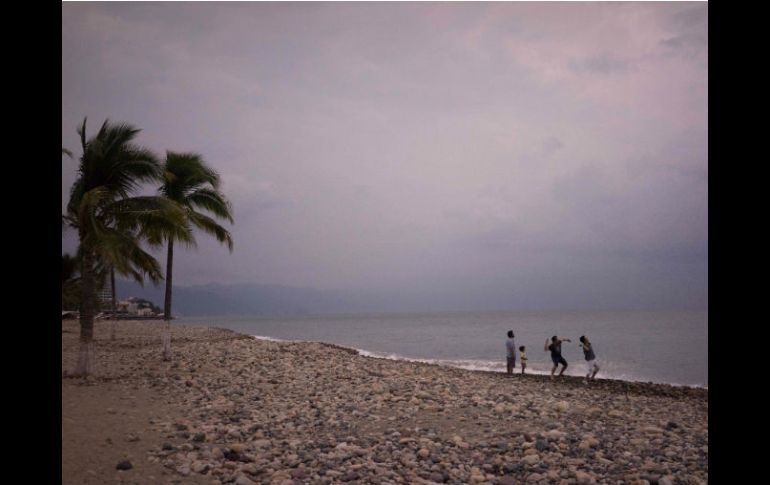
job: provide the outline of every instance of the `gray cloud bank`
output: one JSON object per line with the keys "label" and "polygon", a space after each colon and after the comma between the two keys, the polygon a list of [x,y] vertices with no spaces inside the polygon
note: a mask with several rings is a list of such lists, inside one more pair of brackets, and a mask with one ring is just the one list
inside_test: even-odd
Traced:
{"label": "gray cloud bank", "polygon": [[[601,3],[167,3],[63,3],[62,8],[62,146],[77,148],[76,126],[86,114],[95,126],[105,118],[127,121],[143,129],[139,141],[162,154],[166,149],[198,151],[220,172],[235,209],[233,255],[201,234],[197,251],[178,252],[174,281],[181,285],[254,283],[384,295],[383,301],[410,302],[410,309],[517,308],[706,306],[708,291],[707,4],[686,2]],[[62,162],[62,205],[75,177],[75,161]],[[72,251],[75,235],[67,234],[62,249]]]}

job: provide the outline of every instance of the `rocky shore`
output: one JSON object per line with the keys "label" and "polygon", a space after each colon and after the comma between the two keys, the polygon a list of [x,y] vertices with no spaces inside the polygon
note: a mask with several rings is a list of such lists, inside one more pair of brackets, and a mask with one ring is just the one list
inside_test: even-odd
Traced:
{"label": "rocky shore", "polygon": [[62,322],[62,484],[132,483],[279,484],[519,484],[703,484],[708,482],[708,389],[599,380],[586,386],[580,378],[564,377],[552,381],[545,375],[514,376],[365,357],[352,350],[326,344],[263,341],[225,329],[172,325],[173,361],[161,361],[162,322],[118,322],[115,340],[110,339],[110,322],[96,322],[94,375],[86,379],[65,377],[77,359],[79,325],[75,320]]}

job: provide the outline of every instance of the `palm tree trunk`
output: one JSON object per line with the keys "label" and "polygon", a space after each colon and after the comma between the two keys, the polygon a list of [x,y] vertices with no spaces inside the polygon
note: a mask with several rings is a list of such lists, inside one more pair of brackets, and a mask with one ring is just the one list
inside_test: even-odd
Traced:
{"label": "palm tree trunk", "polygon": [[92,351],[93,329],[95,305],[96,294],[95,293],[95,276],[93,268],[93,256],[90,251],[86,249],[83,253],[81,261],[81,291],[80,314],[80,349],[77,364],[73,374],[80,376],[86,376],[90,374],[92,370]]}
{"label": "palm tree trunk", "polygon": [[167,257],[167,268],[165,278],[166,286],[165,290],[164,313],[164,317],[166,324],[165,334],[163,340],[164,349],[163,352],[163,360],[168,361],[172,359],[171,348],[171,336],[170,323],[171,319],[172,287],[173,248],[173,240],[170,236]]}
{"label": "palm tree trunk", "polygon": [[111,339],[113,342],[116,338],[116,297],[115,280],[115,276],[114,267],[110,267],[110,272],[111,295],[112,303],[112,314]]}

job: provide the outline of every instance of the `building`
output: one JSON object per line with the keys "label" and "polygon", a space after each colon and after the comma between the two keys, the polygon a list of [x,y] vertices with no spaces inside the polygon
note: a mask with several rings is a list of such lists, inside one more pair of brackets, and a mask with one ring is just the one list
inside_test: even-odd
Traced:
{"label": "building", "polygon": [[97,291],[97,296],[100,307],[107,309],[111,308],[112,300],[112,292],[111,285],[108,279],[103,286]]}

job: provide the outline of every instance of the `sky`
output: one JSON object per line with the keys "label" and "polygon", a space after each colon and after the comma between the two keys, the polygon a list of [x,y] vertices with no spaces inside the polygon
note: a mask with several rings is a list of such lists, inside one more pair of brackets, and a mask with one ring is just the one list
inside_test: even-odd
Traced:
{"label": "sky", "polygon": [[[62,145],[80,156],[76,127],[87,115],[91,134],[106,120],[127,122],[142,129],[136,141],[163,156],[167,150],[199,152],[223,179],[222,189],[234,206],[234,252],[199,233],[197,250],[175,251],[174,282],[178,285],[257,283],[333,290],[383,292],[501,306],[565,307],[569,305],[631,307],[706,306],[708,294],[708,11],[706,2],[324,3],[161,3],[63,2],[62,7]],[[77,174],[77,161],[62,157],[62,210]],[[63,234],[62,252],[74,252],[76,234]],[[165,253],[156,253],[165,267]]]}

